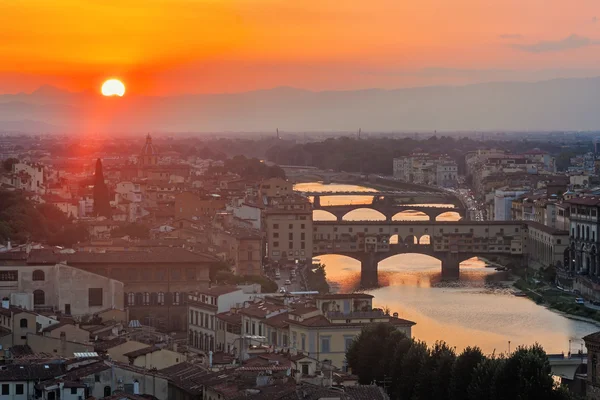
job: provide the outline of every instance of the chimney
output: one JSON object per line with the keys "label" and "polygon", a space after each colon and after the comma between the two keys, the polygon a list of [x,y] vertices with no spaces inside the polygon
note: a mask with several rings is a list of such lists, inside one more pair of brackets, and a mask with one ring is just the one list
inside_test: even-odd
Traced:
{"label": "chimney", "polygon": [[5,309],[9,309],[10,307],[10,301],[8,297],[4,297],[2,300],[2,308]]}
{"label": "chimney", "polygon": [[398,318],[398,315],[400,315],[396,312],[394,312],[393,315],[394,318]]}

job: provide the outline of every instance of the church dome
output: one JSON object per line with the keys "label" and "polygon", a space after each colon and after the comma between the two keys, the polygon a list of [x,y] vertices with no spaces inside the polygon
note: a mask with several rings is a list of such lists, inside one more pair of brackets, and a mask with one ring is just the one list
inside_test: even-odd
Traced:
{"label": "church dome", "polygon": [[152,143],[152,140],[150,134],[148,134],[146,140],[146,142],[142,150],[141,155],[142,156],[157,156],[158,152]]}

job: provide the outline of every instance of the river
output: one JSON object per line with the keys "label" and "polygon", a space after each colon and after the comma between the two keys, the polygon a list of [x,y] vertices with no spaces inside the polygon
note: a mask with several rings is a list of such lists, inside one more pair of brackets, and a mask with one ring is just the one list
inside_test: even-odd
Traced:
{"label": "river", "polygon": [[[600,330],[600,325],[572,319],[538,305],[526,298],[515,297],[507,287],[510,278],[506,272],[498,272],[491,268],[486,268],[485,262],[479,259],[471,259],[461,264],[460,279],[450,282],[441,280],[441,262],[431,257],[418,254],[406,254],[390,257],[379,264],[379,288],[368,292],[375,296],[374,305],[378,307],[389,307],[392,312],[398,312],[400,317],[417,322],[413,329],[414,336],[431,344],[437,340],[443,340],[460,350],[468,346],[478,346],[488,353],[502,353],[521,345],[528,345],[538,342],[550,353],[568,352],[571,340],[571,351],[575,353],[582,348],[582,336]],[[336,255],[324,255],[317,258],[325,265],[327,277],[331,284],[341,292],[349,292],[358,287],[360,280],[360,263],[350,258]],[[304,183],[295,185],[297,190],[342,191],[374,191],[366,187],[351,185],[312,183]],[[363,204],[370,201],[372,196],[347,196],[321,197],[321,204]],[[361,209],[344,216],[349,220],[367,220],[382,219],[378,211]],[[427,219],[416,212],[406,212],[393,219],[412,220]],[[321,211],[314,211],[314,220],[331,219],[331,215]],[[448,213],[441,216],[443,220],[458,220],[458,215]]]}

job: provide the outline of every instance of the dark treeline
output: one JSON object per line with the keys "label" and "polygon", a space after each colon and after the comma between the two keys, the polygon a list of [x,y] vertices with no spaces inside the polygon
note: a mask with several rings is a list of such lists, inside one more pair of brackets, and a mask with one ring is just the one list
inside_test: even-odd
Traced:
{"label": "dark treeline", "polygon": [[245,156],[239,155],[224,161],[224,166],[210,166],[206,172],[206,175],[219,175],[227,173],[234,173],[246,179],[255,179],[259,180],[271,178],[286,178],[285,173],[281,167],[275,165],[273,166],[269,166],[255,158],[246,158]]}
{"label": "dark treeline", "polygon": [[41,242],[53,245],[70,246],[75,243],[88,240],[88,233],[85,227],[74,224],[63,212],[53,205],[49,204],[34,204],[19,192],[0,191],[0,241],[4,242],[9,239],[14,242],[23,243],[30,241]]}
{"label": "dark treeline", "polygon": [[408,338],[389,324],[376,324],[365,327],[348,350],[346,355],[349,366],[358,377],[361,384],[368,384],[372,383],[385,384],[392,399],[413,400],[570,400],[577,399],[564,388],[555,385],[546,353],[541,346],[521,347],[509,355],[485,356],[479,348],[467,348],[460,354],[443,342],[437,342],[430,348],[423,342]]}
{"label": "dark treeline", "polygon": [[287,142],[278,144],[267,150],[266,155],[269,160],[278,164],[315,166],[321,169],[331,169],[337,171],[392,174],[393,164],[393,158],[408,155],[416,151],[444,154],[448,155],[457,161],[461,170],[464,168],[464,156],[467,152],[485,148],[495,148],[502,149],[518,154],[536,148],[546,151],[557,157],[557,161],[562,163],[558,168],[568,166],[568,160],[570,156],[583,153],[591,149],[591,143],[573,144],[566,148],[563,144],[556,142],[518,141],[482,141],[465,138],[456,139],[451,137],[441,136],[433,136],[425,140],[416,140],[412,138],[401,138],[397,139],[383,138],[360,139],[348,137],[330,139],[320,142],[292,145]]}

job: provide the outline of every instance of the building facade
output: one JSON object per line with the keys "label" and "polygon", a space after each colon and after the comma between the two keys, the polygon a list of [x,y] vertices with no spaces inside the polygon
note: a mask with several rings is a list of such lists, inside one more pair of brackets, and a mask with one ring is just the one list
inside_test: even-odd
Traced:
{"label": "building facade", "polygon": [[290,196],[272,202],[269,209],[264,212],[264,223],[266,230],[266,253],[267,257],[273,260],[287,261],[302,260],[311,260],[313,245],[312,207],[308,199],[301,196]]}

